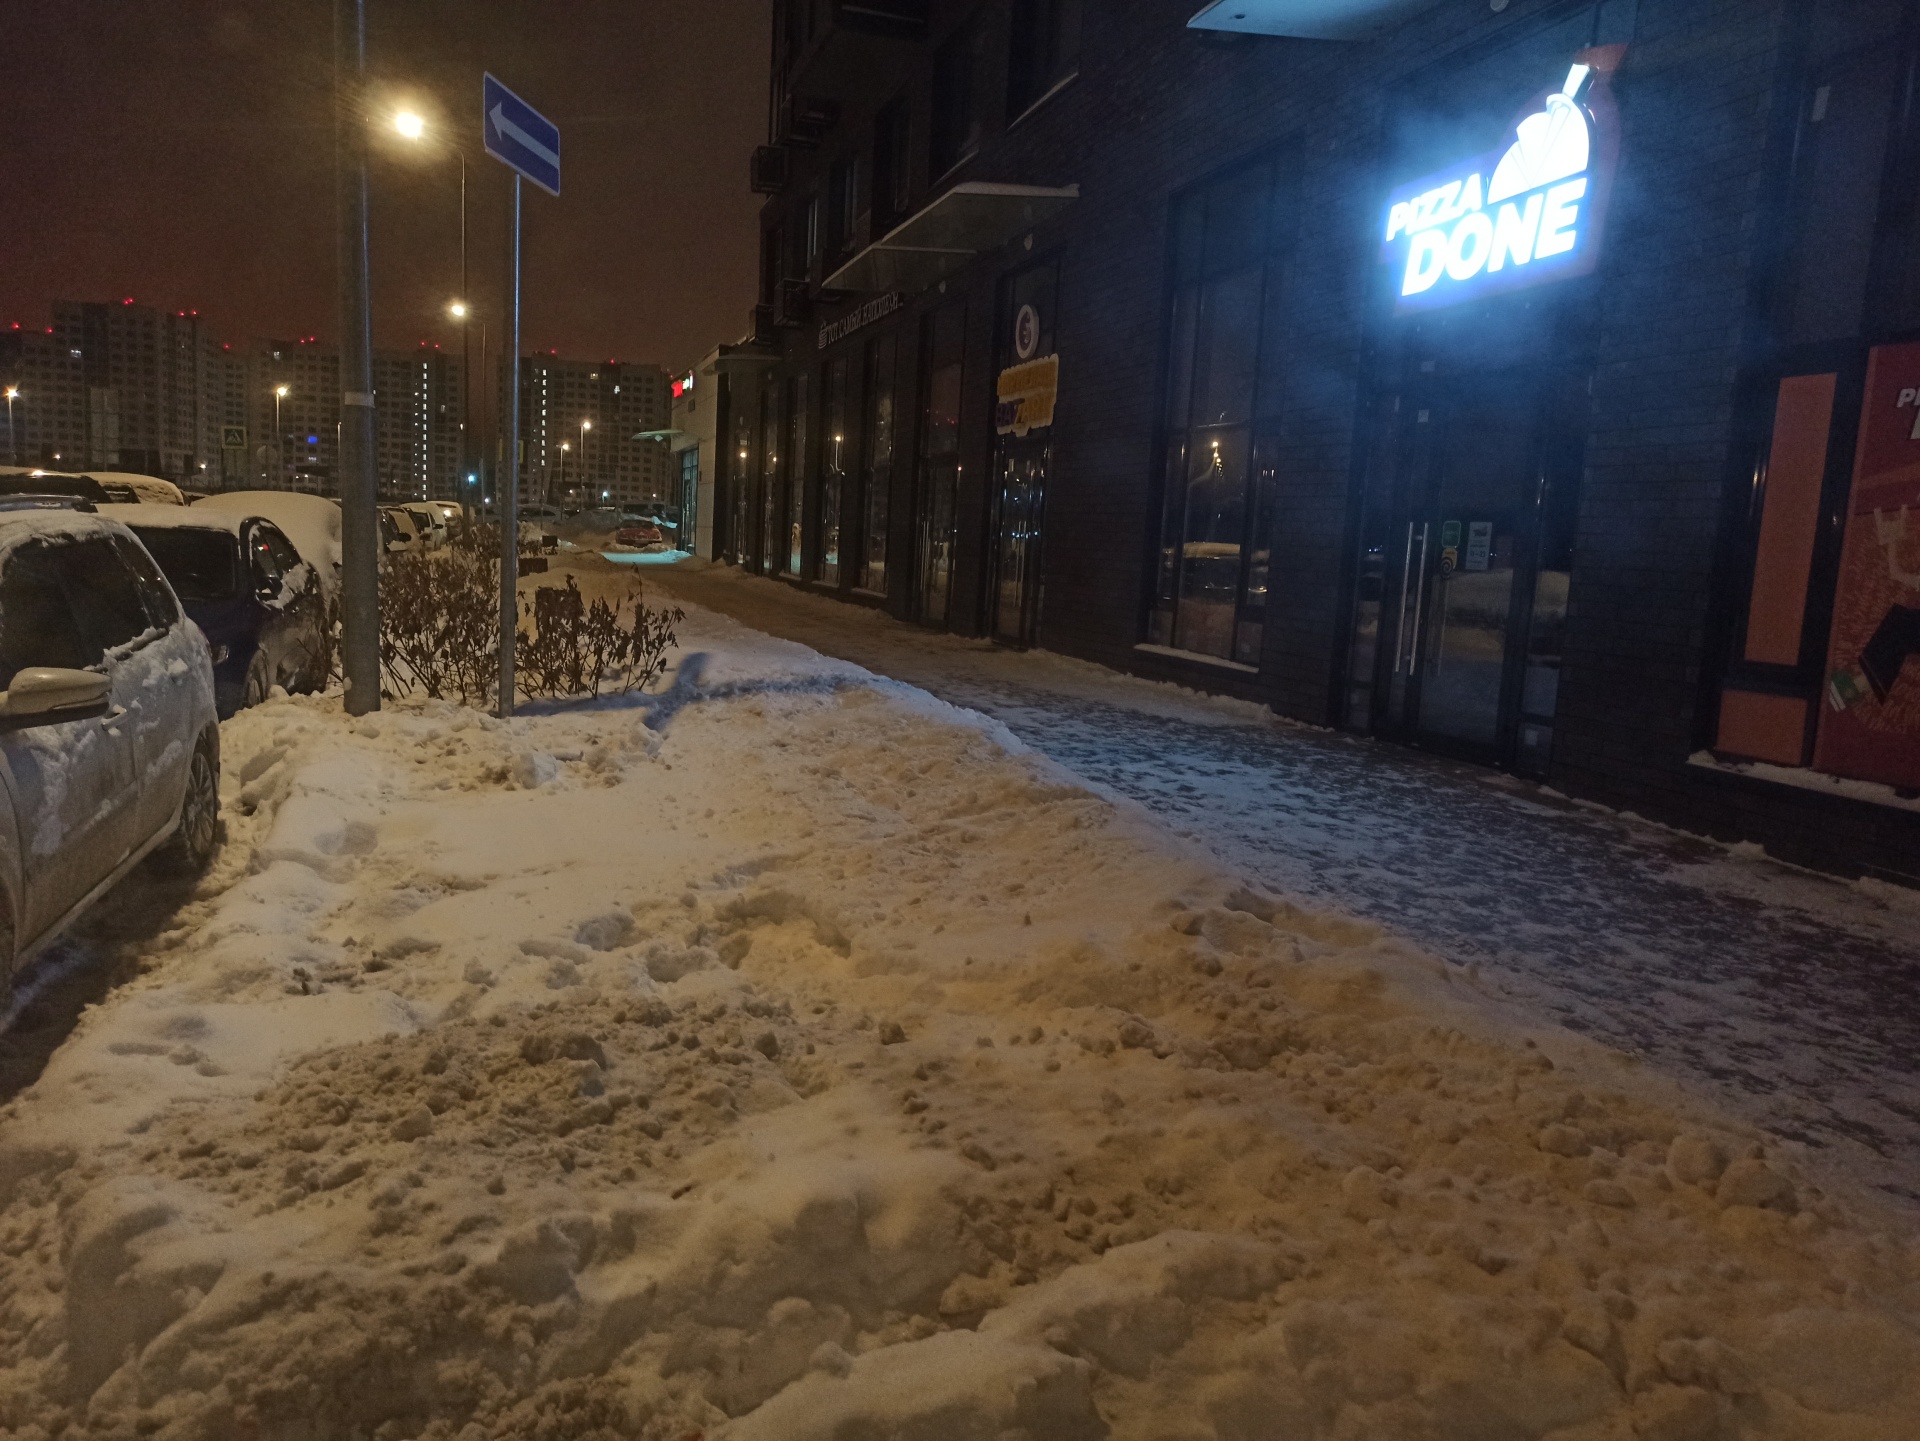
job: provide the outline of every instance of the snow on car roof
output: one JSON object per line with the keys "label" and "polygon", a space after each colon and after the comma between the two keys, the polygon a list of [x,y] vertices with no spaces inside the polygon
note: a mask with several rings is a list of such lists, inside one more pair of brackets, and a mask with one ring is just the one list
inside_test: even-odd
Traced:
{"label": "snow on car roof", "polygon": [[177,506],[186,506],[184,494],[176,484],[164,478],[132,472],[90,470],[84,473],[103,485],[119,485],[128,487],[139,497],[141,502]]}
{"label": "snow on car roof", "polygon": [[162,503],[117,503],[97,506],[98,513],[120,521],[131,527],[181,529],[196,529],[222,532],[237,536],[250,516],[245,513],[170,505]]}
{"label": "snow on car roof", "polygon": [[316,566],[323,587],[332,587],[336,568],[341,564],[341,513],[337,502],[304,492],[257,490],[220,492],[196,501],[191,510],[204,514],[225,513],[263,517],[273,522],[287,537],[303,559]]}
{"label": "snow on car roof", "polygon": [[[0,508],[0,559],[21,545],[33,539],[76,538],[119,528],[112,517],[66,507],[39,509]],[[122,506],[109,508],[129,510],[137,507]]]}

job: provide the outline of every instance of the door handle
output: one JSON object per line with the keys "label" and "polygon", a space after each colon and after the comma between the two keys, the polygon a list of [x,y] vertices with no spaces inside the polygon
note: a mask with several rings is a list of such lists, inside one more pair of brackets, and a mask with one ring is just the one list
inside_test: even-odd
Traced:
{"label": "door handle", "polygon": [[1415,583],[1413,620],[1407,655],[1407,673],[1411,678],[1416,672],[1419,658],[1421,627],[1423,617],[1430,528],[1430,522],[1422,524],[1419,537],[1420,555]]}

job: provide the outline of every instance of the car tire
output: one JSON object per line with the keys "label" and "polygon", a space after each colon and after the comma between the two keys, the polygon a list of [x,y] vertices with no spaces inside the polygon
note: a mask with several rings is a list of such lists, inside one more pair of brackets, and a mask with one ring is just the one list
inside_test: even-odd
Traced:
{"label": "car tire", "polygon": [[182,803],[178,828],[155,856],[162,868],[173,874],[196,875],[205,871],[218,848],[219,820],[219,778],[212,745],[203,742],[196,749],[189,768],[187,788]]}
{"label": "car tire", "polygon": [[263,647],[256,652],[247,669],[240,708],[249,708],[265,703],[273,683],[271,668]]}

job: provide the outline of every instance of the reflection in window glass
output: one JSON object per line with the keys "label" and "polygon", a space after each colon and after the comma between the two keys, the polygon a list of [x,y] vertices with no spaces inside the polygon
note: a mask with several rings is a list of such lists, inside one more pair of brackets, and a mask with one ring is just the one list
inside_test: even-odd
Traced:
{"label": "reflection in window glass", "polygon": [[823,430],[819,512],[819,542],[816,578],[825,583],[838,583],[840,575],[841,504],[846,490],[846,469],[851,448],[847,415],[848,363],[844,357],[830,362],[825,369]]}
{"label": "reflection in window glass", "polygon": [[921,431],[920,506],[917,524],[920,617],[930,625],[947,623],[952,572],[958,477],[958,449],[965,309],[955,304],[932,313],[925,322],[924,398]]}
{"label": "reflection in window glass", "polygon": [[762,387],[760,473],[760,574],[771,575],[778,569],[780,484],[782,474],[781,459],[784,449],[781,440],[780,386],[776,380],[771,379]]}
{"label": "reflection in window glass", "polygon": [[863,527],[864,554],[859,586],[866,591],[886,593],[886,566],[895,423],[894,412],[894,383],[897,342],[891,333],[874,341],[868,348],[866,387],[867,423],[867,457]]}
{"label": "reflection in window glass", "polygon": [[1270,549],[1279,476],[1276,441],[1264,435],[1255,454],[1255,422],[1279,409],[1278,344],[1263,332],[1277,331],[1282,287],[1280,192],[1275,164],[1265,163],[1242,169],[1178,201],[1170,221],[1175,281],[1168,321],[1166,455],[1149,642],[1249,665],[1259,664],[1271,568]]}
{"label": "reflection in window glass", "polygon": [[13,550],[0,574],[0,686],[10,686],[17,671],[31,667],[82,668],[99,660],[99,653],[89,653],[62,585],[52,545],[32,541]]}
{"label": "reflection in window glass", "polygon": [[226,530],[134,527],[134,532],[161,567],[176,593],[182,598],[195,601],[227,600],[235,594],[235,542]]}
{"label": "reflection in window glass", "polygon": [[60,546],[54,550],[67,590],[69,603],[88,651],[88,665],[98,662],[108,650],[130,643],[148,630],[150,622],[134,576],[119,557],[109,539],[99,536]]}
{"label": "reflection in window glass", "polygon": [[797,577],[802,573],[803,529],[805,506],[805,479],[807,468],[808,374],[803,372],[793,377],[788,400],[790,427],[788,473],[788,573]]}

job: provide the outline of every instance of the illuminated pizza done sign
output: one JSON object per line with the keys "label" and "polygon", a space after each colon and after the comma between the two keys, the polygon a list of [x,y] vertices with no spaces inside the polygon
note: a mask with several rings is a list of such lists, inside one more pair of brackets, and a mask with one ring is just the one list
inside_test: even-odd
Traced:
{"label": "illuminated pizza done sign", "polygon": [[[1615,151],[1614,117],[1604,71],[1596,64],[1574,63],[1560,89],[1544,96],[1518,121],[1505,143],[1494,151],[1395,189],[1389,199],[1384,221],[1384,260],[1391,268],[1397,312],[1436,308],[1483,296],[1590,273],[1597,263]],[[1588,52],[1610,70],[1619,52]]]}

